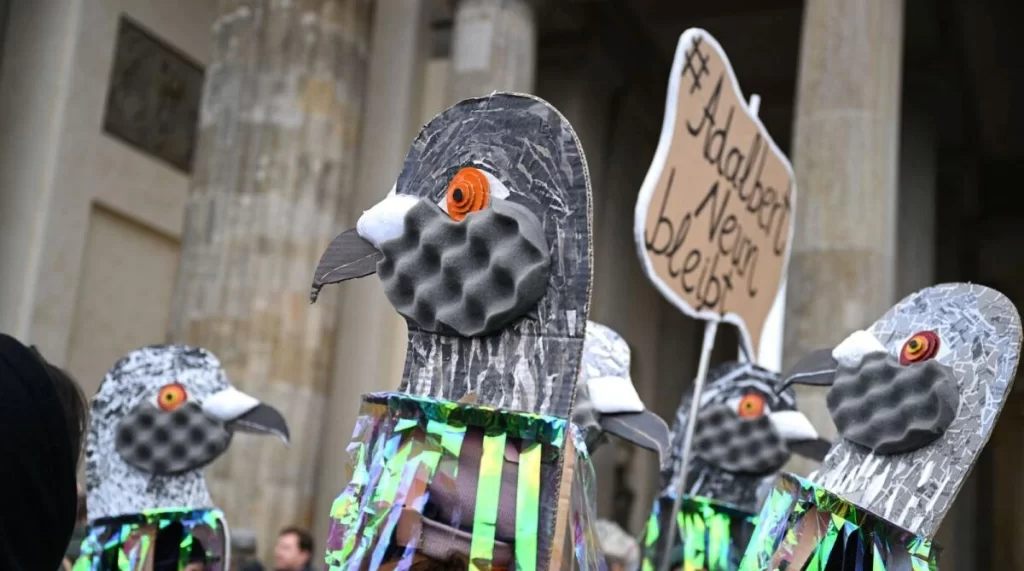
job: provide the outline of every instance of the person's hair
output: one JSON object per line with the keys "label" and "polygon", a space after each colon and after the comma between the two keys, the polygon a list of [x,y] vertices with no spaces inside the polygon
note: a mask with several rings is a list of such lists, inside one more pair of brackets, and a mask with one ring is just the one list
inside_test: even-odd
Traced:
{"label": "person's hair", "polygon": [[62,369],[51,364],[45,359],[35,346],[30,347],[42,363],[53,386],[64,410],[67,429],[74,455],[76,466],[81,457],[82,450],[89,419],[89,406],[86,397],[78,384],[71,375]]}
{"label": "person's hair", "polygon": [[290,526],[285,528],[279,533],[279,538],[290,534],[296,536],[300,551],[306,552],[312,554],[314,545],[312,535],[304,529],[296,526]]}

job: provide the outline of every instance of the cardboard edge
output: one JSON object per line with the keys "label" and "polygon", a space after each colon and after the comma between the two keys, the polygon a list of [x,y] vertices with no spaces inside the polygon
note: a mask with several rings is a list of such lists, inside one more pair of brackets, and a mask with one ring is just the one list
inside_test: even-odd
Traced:
{"label": "cardboard edge", "polygon": [[[740,108],[760,129],[773,152],[779,157],[793,182],[790,188],[791,216],[793,221],[790,225],[785,257],[778,287],[771,303],[786,286],[795,233],[798,194],[795,174],[788,156],[783,153],[757,115],[750,112],[749,101],[744,96],[730,61],[726,52],[711,34],[702,28],[690,28],[681,33],[673,60],[668,85],[664,118],[656,152],[639,191],[634,212],[634,239],[643,268],[648,278],[665,298],[684,313],[696,319],[722,321],[735,325],[739,332],[741,341],[749,349],[752,356],[760,361],[760,342],[755,348],[747,324],[739,314],[727,312],[723,315],[708,311],[697,311],[676,294],[673,290],[658,277],[646,252],[644,231],[650,203],[666,164],[668,153],[673,142],[681,79],[686,49],[696,37],[700,36],[717,50],[721,56],[730,80],[740,100]],[[760,341],[767,321],[757,336]]]}
{"label": "cardboard edge", "polygon": [[563,455],[557,500],[556,520],[553,532],[548,567],[548,571],[561,571],[567,540],[565,536],[569,531],[569,517],[571,510],[572,475],[575,467],[576,455],[575,445],[572,437],[567,432]]}

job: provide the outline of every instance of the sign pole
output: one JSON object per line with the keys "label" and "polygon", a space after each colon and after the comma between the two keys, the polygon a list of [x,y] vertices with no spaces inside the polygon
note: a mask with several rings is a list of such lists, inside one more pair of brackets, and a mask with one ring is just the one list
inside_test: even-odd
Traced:
{"label": "sign pole", "polygon": [[679,480],[670,516],[669,531],[665,538],[666,548],[658,571],[668,571],[671,551],[678,528],[677,518],[686,486],[688,466],[694,432],[700,407],[700,398],[708,371],[710,358],[716,336],[718,324],[717,320],[706,321],[698,370],[694,385],[693,396],[681,453]]}

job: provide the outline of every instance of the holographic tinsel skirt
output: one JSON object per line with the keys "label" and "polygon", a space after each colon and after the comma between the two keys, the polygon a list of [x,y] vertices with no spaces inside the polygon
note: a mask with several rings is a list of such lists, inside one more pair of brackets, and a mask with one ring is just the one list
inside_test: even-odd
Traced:
{"label": "holographic tinsel skirt", "polygon": [[644,534],[644,558],[641,567],[643,571],[654,571],[660,568],[663,557],[667,556],[671,561],[670,569],[681,569],[685,571],[735,571],[755,525],[755,516],[733,506],[703,497],[684,497],[677,518],[677,537],[670,547],[664,539],[664,534],[668,532],[668,518],[674,502],[673,497],[665,496],[656,500]]}
{"label": "holographic tinsel skirt", "polygon": [[918,536],[866,511],[805,479],[789,474],[782,474],[758,515],[758,523],[740,565],[740,571],[937,571],[940,548],[929,539]]}
{"label": "holographic tinsel skirt", "polygon": [[[351,459],[349,483],[332,504],[326,562],[331,570],[412,569],[432,541],[434,545],[463,542],[469,569],[507,568],[493,563],[501,545],[514,561],[506,567],[520,571],[577,568],[586,571],[602,570],[604,562],[597,547],[593,468],[579,432],[566,419],[433,399],[401,393],[377,393],[365,395],[349,449]],[[437,537],[434,516],[442,508],[431,498],[447,490],[438,484],[459,480],[459,468],[479,463],[478,474],[474,475],[475,499],[454,515],[445,513],[443,526],[452,531]],[[500,503],[514,496],[515,508],[514,537],[497,540]],[[483,442],[472,452],[478,459],[462,462],[471,436]],[[515,463],[515,477],[510,479],[506,464]],[[412,511],[413,526],[402,526]]]}
{"label": "holographic tinsel skirt", "polygon": [[155,549],[157,538],[164,535],[172,527],[180,527],[173,536],[179,544],[178,548],[168,550],[180,569],[198,556],[197,550],[202,550],[205,571],[227,571],[229,562],[230,537],[223,513],[216,509],[183,509],[154,509],[138,514],[101,520],[91,523],[82,544],[79,557],[73,567],[73,571],[142,571],[154,568]]}

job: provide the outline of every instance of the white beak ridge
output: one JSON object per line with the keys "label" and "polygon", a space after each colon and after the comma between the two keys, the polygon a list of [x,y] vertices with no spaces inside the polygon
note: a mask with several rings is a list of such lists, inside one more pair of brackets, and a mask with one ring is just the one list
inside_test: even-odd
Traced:
{"label": "white beak ridge", "polygon": [[363,213],[357,222],[356,229],[359,236],[369,242],[379,250],[382,243],[399,237],[404,233],[404,219],[409,210],[421,200],[413,196],[401,194],[389,194],[386,198]]}
{"label": "white beak ridge", "polygon": [[261,402],[257,399],[232,387],[230,387],[206,398],[202,405],[203,412],[207,415],[223,422],[230,422],[255,409]]}
{"label": "white beak ridge", "polygon": [[787,442],[796,442],[814,440],[818,439],[819,435],[807,417],[802,413],[798,411],[779,411],[768,414],[769,419],[782,439]]}

